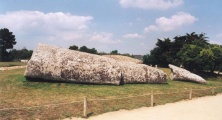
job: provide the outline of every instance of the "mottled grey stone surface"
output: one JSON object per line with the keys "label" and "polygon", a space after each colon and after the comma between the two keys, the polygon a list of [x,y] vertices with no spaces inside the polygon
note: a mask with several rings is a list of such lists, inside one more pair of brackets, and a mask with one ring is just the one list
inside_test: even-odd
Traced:
{"label": "mottled grey stone surface", "polygon": [[101,55],[103,56],[111,58],[117,60],[119,62],[134,62],[132,63],[142,64],[143,62],[142,61],[131,57],[119,55]]}
{"label": "mottled grey stone surface", "polygon": [[155,68],[142,64],[137,64],[130,62],[119,62],[121,67],[122,75],[124,83],[167,83],[167,75],[161,70],[159,70]]}
{"label": "mottled grey stone surface", "polygon": [[189,71],[179,67],[169,64],[169,66],[171,69],[171,73],[170,78],[173,80],[186,81],[190,81],[203,84],[206,84],[206,80],[205,80],[201,77],[197,75],[192,73]]}
{"label": "mottled grey stone surface", "polygon": [[27,67],[25,72],[25,76],[28,78],[38,78],[46,80],[54,80],[68,82],[84,83],[103,84],[114,84],[118,85],[120,84],[121,76],[121,71],[119,65],[115,60],[104,57],[98,55],[94,55],[76,51],[47,45],[41,44],[40,43],[35,51],[34,51],[32,56],[27,65]]}
{"label": "mottled grey stone surface", "polygon": [[39,44],[37,48],[34,51],[32,56],[27,65],[25,73],[25,77],[29,79],[39,79],[56,81],[69,82],[81,83],[100,84],[111,84],[120,85],[120,83],[167,83],[166,74],[162,71],[157,69],[146,65],[129,62],[119,62],[113,59],[97,55],[90,54],[81,52],[57,47],[43,44]]}

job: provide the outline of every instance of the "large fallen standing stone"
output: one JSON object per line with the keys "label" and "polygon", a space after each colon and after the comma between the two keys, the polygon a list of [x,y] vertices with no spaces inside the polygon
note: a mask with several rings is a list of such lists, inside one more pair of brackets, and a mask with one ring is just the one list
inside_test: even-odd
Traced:
{"label": "large fallen standing stone", "polygon": [[84,83],[101,84],[112,84],[119,85],[122,83],[167,83],[166,74],[162,71],[151,67],[146,65],[133,63],[134,62],[118,62],[117,60],[97,55],[90,54],[66,49],[43,44],[39,44],[37,48],[33,53],[32,56],[27,65],[25,73],[25,77],[29,80],[35,79],[48,80],[66,82]]}
{"label": "large fallen standing stone", "polygon": [[25,73],[25,77],[28,79],[37,79],[50,80],[68,82],[82,83],[101,84],[114,84],[119,85],[121,80],[121,70],[116,60],[111,59],[97,55],[94,55],[77,51],[71,50],[66,49],[52,46],[43,44],[39,44],[33,54],[27,65],[27,67]]}
{"label": "large fallen standing stone", "polygon": [[167,83],[167,75],[161,70],[159,70],[155,68],[142,64],[138,64],[130,62],[119,62],[120,64],[121,69],[122,73],[123,81],[125,83]]}
{"label": "large fallen standing stone", "polygon": [[173,80],[186,81],[190,81],[203,84],[206,84],[206,80],[205,80],[201,77],[197,75],[192,73],[189,71],[179,67],[169,64],[169,66],[171,69],[171,73],[170,78]]}

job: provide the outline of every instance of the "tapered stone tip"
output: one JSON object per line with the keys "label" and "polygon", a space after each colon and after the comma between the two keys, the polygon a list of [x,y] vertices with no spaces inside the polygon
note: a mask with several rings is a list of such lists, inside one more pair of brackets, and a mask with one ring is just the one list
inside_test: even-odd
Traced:
{"label": "tapered stone tip", "polygon": [[170,70],[171,68],[171,73],[170,78],[173,80],[186,81],[190,81],[202,84],[206,84],[206,80],[202,78],[202,77],[190,72],[190,71],[187,70],[173,65],[169,64]]}

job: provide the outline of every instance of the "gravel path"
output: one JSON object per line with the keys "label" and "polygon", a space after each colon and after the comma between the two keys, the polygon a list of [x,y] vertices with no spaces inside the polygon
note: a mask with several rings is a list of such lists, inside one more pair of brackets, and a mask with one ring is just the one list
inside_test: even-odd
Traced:
{"label": "gravel path", "polygon": [[222,94],[218,94],[220,95],[213,96],[209,96],[195,99],[191,100],[182,101],[174,103],[169,103],[169,104],[152,107],[146,108],[148,107],[145,107],[138,109],[128,111],[126,110],[122,110],[114,112],[111,112],[96,116],[91,117],[87,119],[79,118],[68,118],[64,120],[222,120]]}
{"label": "gravel path", "polygon": [[11,67],[0,67],[0,71],[9,70],[21,68],[25,68],[27,66],[13,66]]}

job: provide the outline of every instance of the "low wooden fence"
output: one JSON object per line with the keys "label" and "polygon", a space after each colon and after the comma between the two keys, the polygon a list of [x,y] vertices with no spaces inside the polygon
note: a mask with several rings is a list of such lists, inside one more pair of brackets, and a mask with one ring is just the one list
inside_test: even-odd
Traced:
{"label": "low wooden fence", "polygon": [[[119,97],[113,97],[102,99],[100,98],[96,99],[92,99],[85,97],[81,99],[83,100],[78,101],[74,101],[69,103],[65,103],[53,104],[34,106],[27,107],[7,108],[2,108],[0,105],[0,118],[10,119],[14,119],[12,116],[16,114],[26,114],[26,116],[34,112],[35,117],[36,116],[44,114],[48,114],[43,112],[47,110],[51,112],[52,115],[53,111],[62,111],[61,114],[63,115],[54,115],[58,117],[64,116],[67,117],[88,117],[92,115],[97,115],[102,113],[124,109],[128,110],[143,107],[152,107],[158,105],[175,102],[178,101],[188,99],[190,100],[194,98],[199,97],[211,95],[214,95],[222,92],[222,86],[220,87],[214,87],[202,89],[196,89],[190,88],[183,91],[176,92],[162,93],[155,93],[154,90],[147,94]],[[65,109],[66,113],[62,113]],[[8,116],[10,117],[6,117],[6,115]]]}

